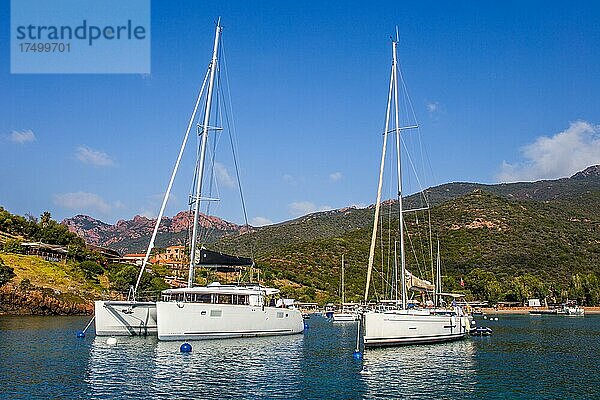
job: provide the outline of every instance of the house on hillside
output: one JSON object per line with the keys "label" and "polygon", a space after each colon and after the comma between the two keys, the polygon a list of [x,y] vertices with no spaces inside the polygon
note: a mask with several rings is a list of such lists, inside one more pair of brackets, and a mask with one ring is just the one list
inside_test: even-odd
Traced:
{"label": "house on hillside", "polygon": [[86,243],[86,248],[91,251],[95,251],[101,255],[106,259],[108,263],[119,262],[121,259],[121,255],[118,251],[105,247],[89,244]]}
{"label": "house on hillside", "polygon": [[24,242],[20,244],[25,250],[25,254],[30,255],[34,255],[42,258],[48,261],[52,261],[57,262],[63,261],[67,259],[68,251],[66,246],[57,245],[53,245],[40,242]]}
{"label": "house on hillside", "polygon": [[182,245],[176,245],[167,247],[164,252],[159,253],[154,256],[151,260],[152,263],[162,265],[177,271],[187,270],[188,262],[188,257],[186,253],[186,247]]}
{"label": "house on hillside", "polygon": [[141,266],[145,257],[145,254],[141,253],[129,253],[131,254],[127,254],[123,255],[120,259],[120,262],[134,265]]}

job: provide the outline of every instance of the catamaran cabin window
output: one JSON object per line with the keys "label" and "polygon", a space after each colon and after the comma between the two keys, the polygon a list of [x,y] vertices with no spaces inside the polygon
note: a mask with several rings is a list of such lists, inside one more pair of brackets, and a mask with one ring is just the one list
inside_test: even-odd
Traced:
{"label": "catamaran cabin window", "polygon": [[244,305],[249,305],[249,296],[247,295],[234,295],[233,298],[233,304]]}
{"label": "catamaran cabin window", "polygon": [[225,295],[222,294],[218,295],[218,299],[217,303],[220,304],[231,304],[233,303],[232,299],[233,295],[228,295],[230,294]]}
{"label": "catamaran cabin window", "polygon": [[197,294],[195,295],[195,299],[194,301],[198,303],[211,303],[211,295],[209,294]]}

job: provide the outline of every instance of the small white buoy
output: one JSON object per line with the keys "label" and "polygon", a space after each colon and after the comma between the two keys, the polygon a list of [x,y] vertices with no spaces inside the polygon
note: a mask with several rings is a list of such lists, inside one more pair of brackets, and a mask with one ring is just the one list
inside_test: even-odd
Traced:
{"label": "small white buoy", "polygon": [[368,367],[363,367],[363,368],[360,372],[360,374],[365,375],[369,375],[372,373],[366,368]]}
{"label": "small white buoy", "polygon": [[117,339],[113,337],[109,337],[106,341],[107,346],[108,345],[111,345],[112,346],[117,344]]}
{"label": "small white buoy", "polygon": [[484,319],[487,319],[487,316],[483,316]]}

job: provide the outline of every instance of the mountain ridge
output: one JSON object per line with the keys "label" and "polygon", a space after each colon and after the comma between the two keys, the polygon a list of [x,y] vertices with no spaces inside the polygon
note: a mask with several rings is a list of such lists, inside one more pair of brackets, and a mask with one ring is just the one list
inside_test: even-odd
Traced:
{"label": "mountain ridge", "polygon": [[[122,253],[145,250],[156,223],[156,218],[152,219],[139,215],[134,216],[131,220],[119,220],[112,225],[86,215],[79,214],[73,217],[65,219],[61,222],[73,232],[84,238],[87,243],[99,246],[109,247]],[[182,211],[171,217],[163,217],[158,231],[156,243],[157,247],[162,247],[175,244],[184,244],[193,218],[191,211]],[[201,214],[199,220],[199,226],[203,228],[211,228],[210,236],[211,242],[224,235],[236,232],[241,233],[248,230],[244,227],[213,216],[208,216]]]}
{"label": "mountain ridge", "polygon": [[[468,194],[476,190],[481,190],[511,200],[536,201],[545,202],[572,199],[600,188],[600,165],[593,165],[566,178],[528,182],[489,184],[462,182],[443,183],[425,190],[430,206],[436,206]],[[255,249],[258,253],[267,251],[274,247],[317,239],[325,239],[370,226],[374,212],[374,204],[364,208],[350,207],[312,213],[290,220],[262,227],[252,227],[255,244]],[[156,220],[137,215],[132,220],[120,220],[111,225],[85,215],[77,215],[62,221],[71,231],[76,233],[92,244],[113,248],[123,253],[144,251],[146,248]],[[157,247],[185,243],[188,236],[187,230],[192,218],[189,211],[181,211],[171,218],[163,217],[156,243]],[[218,218],[201,214],[200,225],[205,228],[212,226],[213,230],[207,241],[228,250],[232,247],[231,243],[239,240],[239,235],[249,229]],[[426,205],[420,192],[404,198],[405,207],[410,208]],[[394,212],[397,208],[396,200],[389,200],[383,203],[382,212]]]}

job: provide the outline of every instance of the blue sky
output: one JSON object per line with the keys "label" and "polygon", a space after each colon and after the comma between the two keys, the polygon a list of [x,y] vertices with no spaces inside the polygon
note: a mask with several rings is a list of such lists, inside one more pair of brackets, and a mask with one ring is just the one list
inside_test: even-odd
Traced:
{"label": "blue sky", "polygon": [[[221,16],[243,183],[250,222],[256,224],[283,221],[311,211],[374,203],[390,66],[390,36],[398,24],[400,35],[399,56],[432,168],[425,186],[455,181],[489,182],[546,179],[568,176],[586,166],[600,163],[600,109],[598,105],[600,53],[600,6],[595,2],[467,2],[399,1],[341,2],[152,1],[151,74],[10,74],[9,1],[0,2],[0,174],[0,205],[15,213],[38,215],[47,209],[59,220],[82,212],[110,223],[139,214],[156,215],[210,56],[216,17]],[[237,223],[243,222],[236,190],[221,182],[219,216]],[[186,209],[190,174],[182,173],[175,185],[167,215]],[[233,165],[223,162],[223,168],[233,177]],[[191,159],[183,162],[184,171],[191,170]]]}

